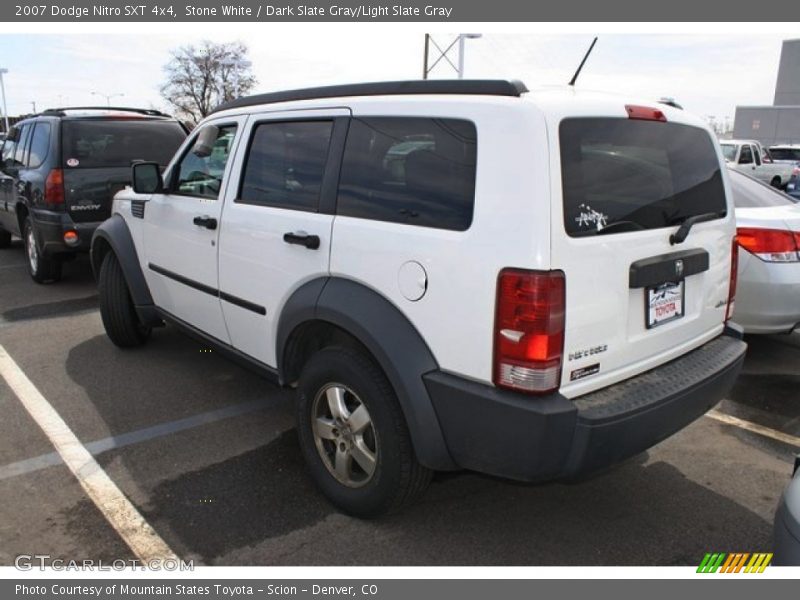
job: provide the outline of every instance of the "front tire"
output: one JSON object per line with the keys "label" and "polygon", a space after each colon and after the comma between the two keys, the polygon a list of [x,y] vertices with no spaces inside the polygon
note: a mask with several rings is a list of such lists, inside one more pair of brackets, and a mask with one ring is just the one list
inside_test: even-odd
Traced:
{"label": "front tire", "polygon": [[4,249],[10,247],[11,243],[12,237],[10,233],[4,230],[0,230],[0,249]]}
{"label": "front tire", "polygon": [[29,273],[34,281],[41,284],[60,281],[62,274],[62,263],[58,258],[44,255],[39,248],[36,239],[35,233],[31,219],[27,217],[24,223],[23,230],[23,238],[28,266]]}
{"label": "front tire", "polygon": [[406,422],[394,391],[384,374],[372,360],[360,352],[345,347],[328,347],[314,354],[303,369],[298,385],[297,418],[300,445],[311,476],[326,497],[342,511],[358,517],[372,517],[397,511],[419,498],[428,486],[433,473],[417,461]]}
{"label": "front tire", "polygon": [[98,291],[101,317],[105,329],[108,336],[115,345],[124,348],[140,346],[146,342],[152,329],[142,325],[135,310],[121,266],[115,254],[110,250],[104,257],[98,277]]}

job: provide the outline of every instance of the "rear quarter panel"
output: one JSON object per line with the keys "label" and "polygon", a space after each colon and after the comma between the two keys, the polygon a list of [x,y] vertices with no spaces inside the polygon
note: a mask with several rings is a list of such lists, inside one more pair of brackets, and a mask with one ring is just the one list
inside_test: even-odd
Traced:
{"label": "rear quarter panel", "polygon": [[[468,378],[490,382],[492,377],[493,331],[497,275],[502,268],[511,266],[544,269],[549,268],[549,185],[548,144],[544,117],[533,105],[520,99],[429,97],[351,103],[353,116],[418,116],[460,118],[472,121],[477,129],[477,168],[474,212],[471,227],[462,232],[337,216],[334,222],[330,270],[332,275],[351,279],[375,290],[395,304],[421,333],[441,368]],[[427,273],[427,291],[421,299],[410,302],[400,291],[399,270],[408,261],[418,262]]]}

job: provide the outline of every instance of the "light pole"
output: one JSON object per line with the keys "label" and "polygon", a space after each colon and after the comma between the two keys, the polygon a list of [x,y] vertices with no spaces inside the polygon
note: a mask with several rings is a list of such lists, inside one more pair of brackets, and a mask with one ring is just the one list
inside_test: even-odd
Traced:
{"label": "light pole", "polygon": [[9,123],[7,107],[6,102],[6,95],[5,93],[3,75],[9,72],[4,68],[0,68],[0,91],[2,92],[3,110],[5,130],[6,135],[9,130]]}
{"label": "light pole", "polygon": [[[458,79],[463,79],[464,75],[464,64],[465,40],[482,38],[482,34],[471,33],[473,34],[459,34],[446,46],[440,46],[429,33],[425,37],[423,64],[423,79],[427,79],[432,70],[443,60],[450,65],[457,74]],[[439,54],[434,63],[429,65],[430,58],[430,48],[431,44]],[[457,64],[455,64],[448,54],[458,45],[458,55]]]}
{"label": "light pole", "polygon": [[111,98],[118,97],[122,97],[126,94],[123,93],[107,94],[100,93],[92,90],[91,95],[96,96],[100,96],[106,98],[107,103],[107,107],[110,107],[110,102]]}
{"label": "light pole", "polygon": [[463,80],[464,76],[464,69],[465,47],[465,39],[478,39],[482,37],[482,34],[470,33],[472,34],[459,34],[458,39],[459,47],[458,70],[458,78]]}

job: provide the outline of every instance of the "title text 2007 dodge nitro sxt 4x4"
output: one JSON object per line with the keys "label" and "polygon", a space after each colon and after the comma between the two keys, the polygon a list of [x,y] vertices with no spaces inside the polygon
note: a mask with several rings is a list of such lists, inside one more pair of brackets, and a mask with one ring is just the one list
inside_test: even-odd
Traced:
{"label": "title text 2007 dodge nitro sxt 4x4", "polygon": [[424,81],[341,86],[256,96],[227,103],[203,121],[161,176],[157,164],[135,164],[133,188],[116,195],[113,217],[99,228],[92,243],[92,262],[98,276],[102,318],[111,340],[119,346],[139,345],[164,321],[178,325],[297,390],[297,421],[301,446],[312,477],[331,501],[349,513],[368,516],[399,508],[422,493],[433,471],[466,468],[525,481],[575,477],[641,452],[699,417],[728,391],[741,367],[746,346],[727,323],[733,308],[735,267],[734,218],[722,156],[707,125],[678,109],[572,90],[529,93],[520,83],[501,81]]}

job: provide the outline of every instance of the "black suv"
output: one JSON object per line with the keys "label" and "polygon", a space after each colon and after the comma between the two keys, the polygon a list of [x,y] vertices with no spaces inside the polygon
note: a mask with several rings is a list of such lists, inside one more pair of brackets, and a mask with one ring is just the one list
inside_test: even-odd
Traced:
{"label": "black suv", "polygon": [[49,110],[23,119],[12,128],[3,144],[0,162],[0,248],[10,246],[12,233],[23,238],[31,277],[38,283],[60,280],[62,261],[75,256],[75,252],[88,250],[94,229],[110,215],[113,196],[130,183],[130,165],[137,161],[155,161],[164,167],[187,136],[187,130],[180,122],[158,111],[128,108],[75,107]]}

